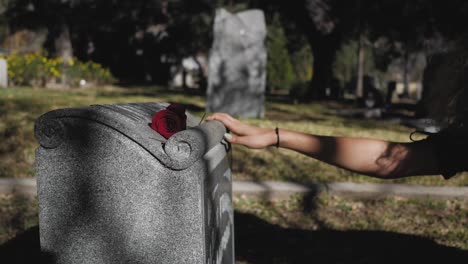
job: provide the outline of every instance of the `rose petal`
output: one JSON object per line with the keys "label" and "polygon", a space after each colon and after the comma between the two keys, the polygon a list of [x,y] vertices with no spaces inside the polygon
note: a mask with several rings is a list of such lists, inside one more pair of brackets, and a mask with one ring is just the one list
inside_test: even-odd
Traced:
{"label": "rose petal", "polygon": [[157,132],[167,139],[176,133],[185,129],[186,127],[186,114],[182,117],[173,111],[165,109],[156,113],[153,118],[151,126],[153,130]]}

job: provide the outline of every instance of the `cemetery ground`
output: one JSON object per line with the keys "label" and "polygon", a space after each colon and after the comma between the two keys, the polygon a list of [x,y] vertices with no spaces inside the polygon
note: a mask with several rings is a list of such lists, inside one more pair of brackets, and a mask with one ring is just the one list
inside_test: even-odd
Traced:
{"label": "cemetery ground", "polygon": [[[406,263],[441,263],[464,263],[468,256],[468,204],[466,200],[416,199],[396,197],[378,199],[348,198],[322,193],[291,197],[286,200],[273,200],[238,197],[234,200],[235,210],[235,220],[236,258],[238,263]],[[18,178],[34,176],[34,151],[37,146],[33,131],[34,121],[44,113],[57,108],[87,106],[93,104],[107,104],[137,102],[179,102],[187,105],[190,112],[201,118],[205,112],[204,96],[158,87],[101,87],[94,88],[63,90],[49,90],[34,88],[0,89],[0,177],[11,177]],[[445,185],[468,186],[468,174],[459,175],[448,181],[433,176],[415,177],[390,181],[382,181],[342,170],[286,150],[269,149],[258,152],[234,145],[231,157],[234,180],[262,181],[267,180],[291,181],[305,184],[319,182],[351,181],[356,182],[394,182],[412,184],[439,186]],[[333,102],[306,104],[294,104],[282,97],[269,97],[266,106],[266,119],[249,119],[245,121],[264,127],[278,127],[325,135],[371,137],[397,141],[409,141],[409,134],[415,129],[387,121],[379,121],[335,116],[335,110],[353,109],[352,105]],[[4,253],[30,258],[38,253],[37,202],[16,194],[0,195],[0,259]]]}
{"label": "cemetery ground", "polygon": [[[468,203],[462,200],[416,199],[394,197],[382,199],[353,199],[323,194],[316,196],[294,196],[286,200],[267,200],[238,197],[234,198],[235,214],[235,232],[236,264],[256,263],[465,263],[468,256]],[[37,207],[37,199],[32,200],[16,195],[0,195],[0,259],[4,260],[9,258],[35,260],[27,263],[36,263],[39,250]]]}

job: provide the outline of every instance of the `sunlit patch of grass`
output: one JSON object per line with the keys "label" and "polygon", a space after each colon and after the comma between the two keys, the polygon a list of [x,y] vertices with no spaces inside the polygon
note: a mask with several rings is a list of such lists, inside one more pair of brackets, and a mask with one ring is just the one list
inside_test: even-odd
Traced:
{"label": "sunlit patch of grass", "polygon": [[[468,202],[460,200],[435,200],[429,199],[425,200],[402,198],[388,198],[380,200],[352,200],[341,197],[333,197],[326,202],[319,216],[330,226],[337,229],[346,229],[361,228],[369,230],[381,230],[418,235],[431,238],[440,243],[465,249],[468,249],[468,231],[465,226],[468,226]],[[334,207],[341,204],[345,204],[351,210],[334,210]]]}
{"label": "sunlit patch of grass", "polygon": [[256,199],[238,197],[234,199],[234,204],[237,211],[252,214],[270,223],[278,225],[284,228],[297,228],[307,230],[319,230],[325,228],[329,230],[362,230],[385,231],[421,236],[429,238],[441,244],[468,250],[468,202],[461,200],[434,200],[430,199],[426,200],[396,197],[381,199],[353,199],[325,194],[320,194],[311,201],[314,205],[312,209],[304,207],[308,199],[301,196],[293,196],[287,200],[268,201]]}

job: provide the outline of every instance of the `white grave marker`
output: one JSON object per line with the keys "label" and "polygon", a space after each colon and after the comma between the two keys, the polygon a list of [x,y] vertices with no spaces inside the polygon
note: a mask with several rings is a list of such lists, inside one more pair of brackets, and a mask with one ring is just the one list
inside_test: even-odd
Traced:
{"label": "white grave marker", "polygon": [[2,88],[6,88],[8,85],[8,76],[7,63],[5,59],[1,58],[0,59],[0,87]]}

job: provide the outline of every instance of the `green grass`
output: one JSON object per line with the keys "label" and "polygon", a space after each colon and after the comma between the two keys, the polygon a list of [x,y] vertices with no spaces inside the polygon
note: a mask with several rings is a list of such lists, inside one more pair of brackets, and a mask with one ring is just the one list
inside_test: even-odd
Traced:
{"label": "green grass", "polygon": [[[205,102],[204,97],[196,95],[187,95],[180,91],[172,91],[159,87],[134,87],[130,88],[112,87],[106,87],[64,90],[54,90],[18,87],[20,88],[0,89],[0,137],[2,141],[0,145],[0,177],[29,177],[34,176],[34,151],[37,146],[33,132],[34,121],[45,112],[59,108],[87,106],[93,104],[107,104],[133,102],[178,102],[186,104],[191,112],[200,117],[204,114]],[[266,106],[266,118],[261,120],[257,119],[247,119],[246,122],[269,128],[278,127],[322,135],[368,137],[407,142],[412,129],[387,122],[354,119],[334,116],[331,111],[351,107],[343,104],[332,103],[292,104],[281,102],[277,100],[268,100]],[[232,163],[235,180],[285,180],[304,183],[313,182],[347,181],[362,182],[378,182],[382,181],[340,169],[287,150],[278,150],[274,148],[261,151],[250,150],[243,147],[234,146],[232,156]],[[390,181],[386,181],[412,184],[468,186],[468,175],[465,173],[447,181],[438,176],[414,177]]]}
{"label": "green grass", "polygon": [[0,244],[14,237],[19,233],[24,231],[34,226],[38,226],[38,206],[37,199],[31,200],[27,198],[20,195],[12,194],[14,195],[0,195]]}
{"label": "green grass", "polygon": [[[345,263],[374,263],[382,257],[382,251],[394,252],[405,251],[419,258],[433,249],[451,249],[468,251],[468,201],[453,199],[448,200],[414,199],[397,197],[381,199],[353,199],[334,196],[323,193],[318,196],[293,196],[289,199],[268,201],[241,197],[234,197],[235,219],[236,255],[237,263],[309,263],[305,261],[312,254],[321,263],[344,263],[336,260],[339,255],[348,259]],[[32,230],[37,233],[38,217],[37,199],[32,200],[16,195],[0,195],[0,246],[25,230]],[[334,261],[326,262],[329,257],[330,252]],[[30,248],[22,248],[23,252],[29,252]],[[278,258],[278,261],[265,261],[265,259],[274,260]],[[296,261],[288,259],[296,256]],[[451,254],[444,251],[440,251],[444,254]],[[365,259],[375,260],[369,262]],[[355,244],[356,239],[360,244]],[[303,261],[297,261],[299,257]],[[380,251],[376,251],[376,246]]]}
{"label": "green grass", "polygon": [[246,198],[234,198],[235,209],[239,212],[252,214],[269,223],[287,229],[297,229],[313,231],[322,230],[348,231],[353,230],[382,231],[409,235],[413,235],[430,239],[442,245],[468,250],[468,201],[458,200],[413,199],[397,197],[381,199],[352,199],[322,194],[317,197],[307,198],[300,196],[294,197],[288,200],[274,201],[268,201]]}

